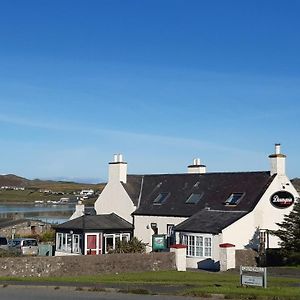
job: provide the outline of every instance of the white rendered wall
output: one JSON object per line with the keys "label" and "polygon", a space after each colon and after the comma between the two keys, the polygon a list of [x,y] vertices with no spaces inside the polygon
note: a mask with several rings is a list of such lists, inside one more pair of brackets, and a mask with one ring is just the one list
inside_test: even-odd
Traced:
{"label": "white rendered wall", "polygon": [[109,163],[108,182],[116,181],[126,183],[127,181],[127,163],[123,162],[114,163],[116,162],[112,163]]}
{"label": "white rendered wall", "polygon": [[271,158],[271,175],[276,174],[281,175],[285,175],[285,162],[286,158],[284,157],[273,157],[275,158]]}
{"label": "white rendered wall", "polygon": [[170,224],[178,225],[180,223],[186,220],[188,218],[178,217],[173,217],[141,216],[134,216],[134,236],[143,241],[143,242],[148,244],[146,248],[147,253],[148,252],[152,251],[152,236],[154,233],[150,225],[152,223],[156,223],[157,225],[158,230],[158,234],[167,234],[167,225]]}
{"label": "white rendered wall", "polygon": [[99,196],[94,205],[95,210],[97,215],[102,214],[106,214],[115,213],[129,222],[132,223],[133,221],[131,214],[136,208],[121,183],[118,181],[113,180],[113,181],[108,182],[101,194]]}
{"label": "white rendered wall", "polygon": [[[254,210],[233,224],[223,230],[223,243],[231,243],[236,245],[236,249],[242,249],[250,243],[254,236],[255,232],[258,232],[259,229],[275,230],[279,229],[276,223],[280,223],[283,221],[284,215],[289,214],[293,208],[293,204],[291,207],[282,209],[274,207],[270,202],[270,198],[275,192],[283,190],[292,193],[295,199],[299,196],[297,192],[289,180],[286,175],[277,175],[258,203]],[[269,235],[269,248],[277,248],[279,240],[276,236]]]}

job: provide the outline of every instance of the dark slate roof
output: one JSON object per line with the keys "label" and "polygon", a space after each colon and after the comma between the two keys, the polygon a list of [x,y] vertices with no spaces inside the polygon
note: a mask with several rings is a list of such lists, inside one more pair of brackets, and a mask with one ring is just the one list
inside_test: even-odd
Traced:
{"label": "dark slate roof", "polygon": [[185,221],[175,226],[174,230],[182,232],[192,232],[209,233],[216,234],[221,232],[225,228],[244,216],[248,212],[242,211],[231,211],[209,210],[202,210],[197,213]]}
{"label": "dark slate roof", "polygon": [[127,182],[126,184],[122,182],[122,184],[127,193],[135,206],[138,206],[139,199],[141,187],[141,185],[143,181],[143,176],[141,175],[128,175],[127,178]]}
{"label": "dark slate roof", "polygon": [[[140,205],[133,214],[138,215],[169,216],[188,217],[208,207],[212,210],[231,211],[251,211],[255,206],[272,181],[275,175],[270,177],[270,172],[236,172],[234,173],[216,173],[194,174],[177,174],[155,175],[148,175],[140,176],[143,180],[141,187],[132,194],[139,195],[141,190],[141,194]],[[232,193],[246,193],[239,204],[235,206],[227,206],[223,204]],[[204,193],[198,204],[189,204],[185,203],[188,198],[193,193]],[[170,193],[165,202],[159,205],[152,203],[160,193]]]}
{"label": "dark slate roof", "polygon": [[117,215],[113,213],[109,214],[97,215],[85,215],[66,222],[52,227],[56,229],[71,229],[75,230],[75,229],[96,230],[133,230],[133,225]]}

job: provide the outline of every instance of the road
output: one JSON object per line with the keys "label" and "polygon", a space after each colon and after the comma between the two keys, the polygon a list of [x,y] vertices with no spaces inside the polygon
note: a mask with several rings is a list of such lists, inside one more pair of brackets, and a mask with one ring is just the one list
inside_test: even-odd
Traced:
{"label": "road", "polygon": [[[120,293],[110,292],[88,291],[87,289],[81,290],[77,290],[74,288],[68,287],[64,287],[56,288],[58,287],[24,286],[7,286],[3,285],[5,286],[0,287],[0,299],[3,300],[71,300],[88,300],[92,299],[103,300],[196,300],[192,297],[169,296],[161,295],[144,295],[126,294]],[[209,298],[209,300],[213,300],[213,298]]]}

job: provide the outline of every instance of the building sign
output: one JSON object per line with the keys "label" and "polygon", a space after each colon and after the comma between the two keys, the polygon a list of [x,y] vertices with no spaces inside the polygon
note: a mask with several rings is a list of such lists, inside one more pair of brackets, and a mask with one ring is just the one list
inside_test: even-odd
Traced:
{"label": "building sign", "polygon": [[290,193],[286,191],[279,191],[275,193],[270,197],[270,201],[273,206],[277,208],[286,208],[291,206],[294,202],[294,196]]}
{"label": "building sign", "polygon": [[162,250],[166,249],[166,239],[165,235],[153,235],[152,238],[152,249],[153,251]]}
{"label": "building sign", "polygon": [[267,275],[266,268],[254,267],[244,266],[240,266],[240,282],[242,286],[246,285],[247,286],[257,286],[266,288],[267,286]]}

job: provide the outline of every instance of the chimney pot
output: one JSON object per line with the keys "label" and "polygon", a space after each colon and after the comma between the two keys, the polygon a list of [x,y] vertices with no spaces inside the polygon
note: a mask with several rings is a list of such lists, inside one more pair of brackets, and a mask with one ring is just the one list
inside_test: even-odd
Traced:
{"label": "chimney pot", "polygon": [[202,174],[206,173],[206,167],[205,165],[201,165],[201,163],[200,158],[194,158],[193,160],[193,164],[189,166],[188,167],[188,173],[193,173]]}
{"label": "chimney pot", "polygon": [[269,156],[271,165],[271,169],[270,171],[271,175],[277,174],[280,175],[285,175],[285,161],[286,157],[285,155],[281,153],[281,144],[277,143],[275,145],[275,153],[270,155]]}
{"label": "chimney pot", "polygon": [[127,163],[123,161],[123,155],[121,154],[115,154],[114,157],[114,161],[111,163],[109,163],[109,172],[108,181],[111,182],[121,182],[126,183],[127,181]]}
{"label": "chimney pot", "polygon": [[113,159],[114,157],[114,162],[118,162],[118,155],[116,154],[114,154]]}

